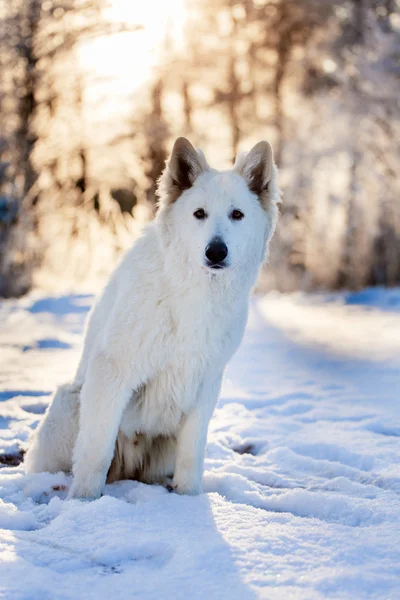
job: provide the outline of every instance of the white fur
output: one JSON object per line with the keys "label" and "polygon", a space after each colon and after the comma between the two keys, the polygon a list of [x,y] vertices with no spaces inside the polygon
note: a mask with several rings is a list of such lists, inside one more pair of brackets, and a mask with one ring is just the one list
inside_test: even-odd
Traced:
{"label": "white fur", "polygon": [[[264,171],[270,180],[268,198],[261,201],[248,187],[245,178],[251,166],[242,155],[232,171],[218,172],[209,168],[202,154],[197,154],[199,172],[192,186],[172,201],[168,197],[169,162],[160,185],[161,192],[160,207],[156,217],[125,257],[110,279],[89,320],[82,358],[73,384],[59,388],[26,456],[27,471],[73,470],[74,478],[69,497],[97,498],[101,495],[108,473],[110,481],[123,477],[136,477],[144,481],[166,483],[168,476],[173,474],[172,487],[179,493],[196,494],[200,492],[208,425],[218,397],[224,368],[241,341],[247,318],[249,296],[275,226],[279,196],[276,167],[271,163]],[[205,265],[205,247],[216,234],[223,239],[228,249],[228,268],[215,271]],[[240,209],[245,215],[241,221],[232,221],[231,209]],[[202,207],[209,217],[200,222],[192,214]]]}

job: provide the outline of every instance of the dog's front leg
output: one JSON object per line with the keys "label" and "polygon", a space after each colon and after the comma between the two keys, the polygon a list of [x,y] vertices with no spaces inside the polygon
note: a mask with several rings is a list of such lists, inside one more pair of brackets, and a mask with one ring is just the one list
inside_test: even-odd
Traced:
{"label": "dog's front leg", "polygon": [[201,493],[201,489],[204,461],[205,448],[207,439],[208,425],[218,398],[222,379],[222,373],[211,380],[204,382],[200,388],[196,405],[183,419],[178,433],[174,475],[171,489],[181,494],[195,495]]}
{"label": "dog's front leg", "polygon": [[85,381],[81,393],[80,418],[80,426],[73,457],[73,471],[74,479],[69,494],[69,498],[99,498],[103,490],[108,470],[112,460],[115,447],[115,442],[123,412],[132,393],[131,383],[112,358],[100,352],[92,361],[88,368]]}

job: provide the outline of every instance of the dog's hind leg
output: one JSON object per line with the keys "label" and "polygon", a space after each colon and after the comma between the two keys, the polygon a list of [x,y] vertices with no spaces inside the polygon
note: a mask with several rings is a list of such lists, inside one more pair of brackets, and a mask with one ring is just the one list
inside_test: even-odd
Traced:
{"label": "dog's hind leg", "polygon": [[79,426],[79,407],[80,387],[75,384],[66,384],[58,388],[42,422],[35,433],[25,456],[24,464],[27,473],[47,471],[52,473],[60,471],[70,472],[72,468],[72,457]]}
{"label": "dog's hind leg", "polygon": [[142,468],[138,474],[137,479],[145,483],[157,483],[165,486],[173,478],[176,450],[176,438],[173,436],[168,437],[161,436],[153,438],[149,450],[145,457]]}
{"label": "dog's hind leg", "polygon": [[106,482],[109,483],[125,479],[135,479],[138,472],[142,470],[144,464],[151,445],[151,439],[142,434],[137,434],[132,438],[127,436],[121,431],[118,432],[113,459],[108,472]]}

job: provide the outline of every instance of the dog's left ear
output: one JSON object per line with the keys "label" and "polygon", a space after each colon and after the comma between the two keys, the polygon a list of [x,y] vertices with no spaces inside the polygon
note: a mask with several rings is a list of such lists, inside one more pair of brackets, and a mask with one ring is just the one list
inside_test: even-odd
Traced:
{"label": "dog's left ear", "polygon": [[261,141],[254,146],[247,154],[239,154],[236,160],[234,168],[246,181],[250,190],[261,198],[264,192],[267,192],[270,182],[274,175],[274,163],[272,147],[267,141]]}
{"label": "dog's left ear", "polygon": [[171,155],[167,163],[164,171],[160,178],[158,188],[158,194],[160,198],[160,202],[170,204],[176,201],[181,194],[186,190],[192,187],[198,176],[210,168],[209,167],[203,154],[200,150],[196,150],[188,140],[183,137],[178,137],[174,144]]}

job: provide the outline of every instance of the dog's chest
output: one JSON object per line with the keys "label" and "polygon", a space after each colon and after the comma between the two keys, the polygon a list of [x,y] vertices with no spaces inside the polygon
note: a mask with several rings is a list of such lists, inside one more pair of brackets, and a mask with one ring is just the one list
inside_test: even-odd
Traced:
{"label": "dog's chest", "polygon": [[230,332],[239,325],[240,318],[236,317],[229,305],[215,301],[210,295],[192,290],[187,294],[160,305],[163,316],[158,321],[166,324],[164,330],[160,332],[162,340],[160,349],[161,359],[166,364],[171,365],[175,363],[181,366],[187,362],[196,366],[200,363],[214,362],[216,356],[220,356],[226,346],[231,343]]}
{"label": "dog's chest", "polygon": [[131,436],[137,433],[142,433],[152,436],[164,435],[169,436],[177,433],[183,415],[189,411],[194,402],[199,383],[182,370],[167,368],[144,385],[138,392],[134,394],[124,414],[121,427],[126,435]]}
{"label": "dog's chest", "polygon": [[173,435],[177,433],[183,415],[189,412],[197,400],[199,387],[207,377],[223,370],[233,345],[232,330],[227,320],[219,318],[217,312],[213,315],[205,315],[204,307],[194,304],[194,310],[198,309],[200,313],[191,315],[187,310],[182,310],[181,314],[173,313],[168,320],[171,329],[163,334],[163,350],[164,354],[161,368],[132,398],[124,414],[121,427],[126,435],[131,436],[138,432],[150,435]]}

